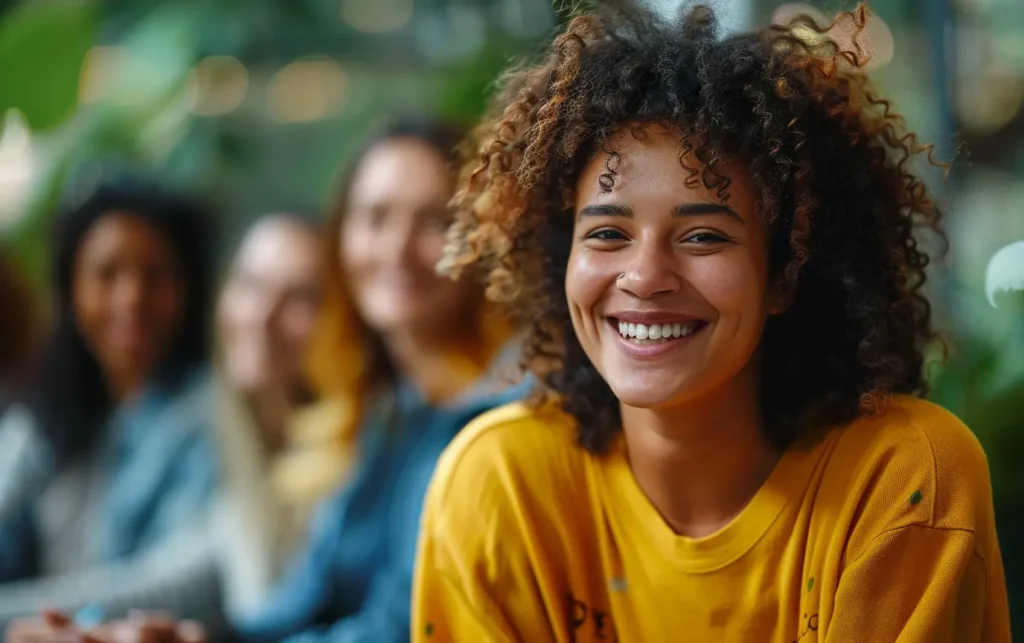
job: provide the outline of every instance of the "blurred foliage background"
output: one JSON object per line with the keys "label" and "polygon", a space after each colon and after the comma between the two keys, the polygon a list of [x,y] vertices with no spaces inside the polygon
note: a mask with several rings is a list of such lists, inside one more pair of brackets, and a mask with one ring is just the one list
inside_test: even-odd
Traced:
{"label": "blurred foliage background", "polygon": [[[0,232],[34,279],[43,285],[49,216],[58,202],[85,189],[105,172],[142,167],[207,196],[220,206],[227,232],[261,212],[282,207],[322,207],[330,199],[332,180],[349,154],[378,118],[400,111],[431,111],[469,122],[482,110],[492,81],[511,58],[531,54],[564,16],[546,0],[0,0]],[[985,265],[999,248],[1024,237],[1024,8],[1022,0],[873,0],[870,34],[878,55],[872,72],[922,138],[936,142],[940,156],[955,161],[949,178],[932,182],[946,205],[950,253],[934,266],[931,287],[938,326],[947,334],[951,357],[932,366],[933,398],[958,414],[977,432],[989,454],[1017,623],[1022,622],[1024,558],[1016,544],[1024,537],[1024,297],[1001,293],[992,307],[985,297]],[[795,8],[773,0],[718,0],[728,30],[762,23]],[[853,2],[828,1],[805,4],[826,20]],[[664,10],[675,10],[673,0],[655,0]]]}

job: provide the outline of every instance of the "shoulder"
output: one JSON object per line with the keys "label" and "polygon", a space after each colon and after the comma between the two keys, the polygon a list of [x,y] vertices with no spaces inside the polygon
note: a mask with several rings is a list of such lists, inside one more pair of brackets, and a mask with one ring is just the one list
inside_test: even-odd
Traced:
{"label": "shoulder", "polygon": [[899,396],[894,398],[885,411],[877,416],[864,418],[844,429],[838,445],[839,453],[848,452],[859,457],[867,467],[885,466],[893,479],[913,473],[935,486],[936,499],[950,500],[958,494],[983,494],[990,486],[987,458],[977,438],[955,415],[934,403],[906,396]]}
{"label": "shoulder", "polygon": [[526,515],[558,513],[560,499],[585,498],[584,461],[588,456],[575,442],[575,423],[571,418],[551,408],[539,408],[520,402],[499,407],[477,417],[451,443],[440,458],[428,492],[428,522],[432,520],[451,536],[460,537],[452,532],[477,530],[484,515],[490,523],[517,522]]}
{"label": "shoulder", "polygon": [[205,441],[214,439],[213,432],[216,399],[214,379],[207,367],[197,367],[184,375],[176,385],[165,389],[149,398],[149,403],[136,410],[144,416],[153,415],[153,421],[163,425],[168,435],[176,435],[184,439]]}
{"label": "shoulder", "polygon": [[[438,466],[436,481],[442,493],[458,492],[459,480],[476,480],[503,477],[509,482],[523,482],[524,475],[539,481],[537,477],[550,481],[552,475],[566,475],[573,469],[572,464],[583,456],[581,449],[575,444],[575,426],[572,419],[552,409],[534,407],[522,401],[504,405],[479,415],[455,438],[443,454]],[[569,469],[557,467],[559,464],[569,465]]]}
{"label": "shoulder", "polygon": [[41,470],[48,469],[51,464],[51,454],[48,442],[40,431],[35,417],[27,407],[20,404],[13,404],[0,417],[0,474],[9,473],[29,467],[36,467]]}
{"label": "shoulder", "polygon": [[39,431],[34,417],[27,407],[16,404],[9,407],[0,418],[0,515],[4,515],[12,498],[45,479],[52,473],[52,455],[48,443]]}
{"label": "shoulder", "polygon": [[199,366],[187,373],[183,379],[180,386],[174,395],[175,405],[179,407],[188,407],[206,417],[210,418],[214,396],[214,380],[211,370],[205,366]]}
{"label": "shoulder", "polygon": [[976,436],[952,413],[930,402],[905,396],[896,396],[883,413],[861,419],[841,430],[830,458],[826,478],[826,489],[830,479],[833,488],[843,488],[849,502],[860,503],[860,521],[867,531],[877,533],[913,524],[929,527],[975,531],[988,529],[993,519],[991,484],[986,456]]}

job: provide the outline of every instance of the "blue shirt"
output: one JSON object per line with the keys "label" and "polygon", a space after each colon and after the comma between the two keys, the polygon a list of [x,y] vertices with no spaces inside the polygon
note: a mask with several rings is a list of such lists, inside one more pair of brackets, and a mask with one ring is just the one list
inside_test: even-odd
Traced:
{"label": "blue shirt", "polygon": [[[206,369],[198,369],[172,389],[153,386],[112,413],[99,444],[88,457],[90,467],[55,468],[49,446],[26,409],[10,409],[0,422],[0,625],[12,618],[36,614],[41,603],[71,613],[92,602],[100,614],[119,615],[132,608],[160,609],[213,622],[219,615],[215,559],[197,539],[218,478],[218,461],[211,436],[209,382]],[[81,471],[98,470],[97,487],[83,494],[78,519],[73,522],[75,533],[54,532],[54,521],[44,530],[41,510],[55,482],[72,484],[90,479]],[[80,548],[76,566],[41,575],[42,553],[62,547]]]}
{"label": "blue shirt", "polygon": [[522,396],[526,384],[496,392],[492,390],[471,395],[450,406],[431,407],[409,387],[399,387],[389,408],[373,414],[363,432],[362,457],[351,481],[321,507],[313,523],[307,546],[296,558],[282,582],[270,594],[262,610],[235,623],[241,638],[254,643],[286,641],[293,643],[374,641],[404,641],[409,639],[411,589],[422,503],[438,457],[458,431],[477,415]]}
{"label": "blue shirt", "polygon": [[211,394],[209,373],[205,368],[189,375],[180,389],[170,392],[151,386],[137,398],[118,409],[110,421],[101,460],[108,474],[100,515],[93,532],[99,562],[121,559],[153,546],[183,527],[191,525],[209,504],[218,480],[218,462],[211,435]]}

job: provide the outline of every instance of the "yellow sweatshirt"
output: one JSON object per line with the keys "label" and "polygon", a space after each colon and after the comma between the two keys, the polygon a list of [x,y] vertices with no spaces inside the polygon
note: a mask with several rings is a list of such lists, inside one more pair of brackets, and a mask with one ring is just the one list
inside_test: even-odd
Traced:
{"label": "yellow sweatshirt", "polygon": [[859,643],[1002,643],[1010,640],[1006,587],[994,523],[991,489],[986,458],[973,434],[950,413],[925,401],[898,396],[885,414],[831,432],[814,446],[786,450],[767,481],[735,519],[714,534],[699,539],[675,535],[634,480],[621,437],[609,453],[597,457],[575,445],[573,421],[554,412],[513,404],[480,417],[461,433],[440,461],[427,499],[417,567],[412,632],[413,642],[549,641]]}

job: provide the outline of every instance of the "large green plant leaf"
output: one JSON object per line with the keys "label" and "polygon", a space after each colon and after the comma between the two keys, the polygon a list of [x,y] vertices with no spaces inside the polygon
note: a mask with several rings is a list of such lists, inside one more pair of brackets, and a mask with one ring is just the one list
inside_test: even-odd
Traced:
{"label": "large green plant leaf", "polygon": [[90,3],[49,3],[33,2],[19,4],[0,19],[0,114],[11,108],[20,109],[32,129],[45,130],[58,125],[73,113],[77,104],[80,73],[85,55],[95,40],[96,24],[96,10]]}

